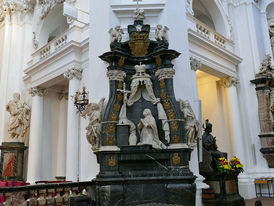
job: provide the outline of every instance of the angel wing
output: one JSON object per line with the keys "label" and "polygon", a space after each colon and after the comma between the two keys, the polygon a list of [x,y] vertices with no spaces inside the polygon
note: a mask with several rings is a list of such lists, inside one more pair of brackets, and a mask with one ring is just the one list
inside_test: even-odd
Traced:
{"label": "angel wing", "polygon": [[103,98],[105,97],[101,98],[98,104],[99,110],[102,118],[104,111],[104,104],[105,98]]}

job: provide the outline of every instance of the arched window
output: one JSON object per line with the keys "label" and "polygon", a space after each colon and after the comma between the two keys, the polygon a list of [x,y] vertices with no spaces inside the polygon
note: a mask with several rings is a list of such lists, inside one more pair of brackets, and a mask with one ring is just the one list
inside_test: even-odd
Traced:
{"label": "arched window", "polygon": [[61,34],[68,29],[69,25],[68,26],[66,17],[63,16],[63,4],[55,4],[57,5],[53,7],[46,17],[43,22],[42,28],[41,28],[39,37],[40,43],[41,46],[45,45],[56,37],[57,37]]}
{"label": "arched window", "polygon": [[209,27],[225,37],[229,38],[230,36],[229,26],[227,21],[227,17],[221,5],[222,4],[218,4],[217,5],[218,1],[208,0],[193,0],[193,4],[192,6],[194,13],[194,17]]}

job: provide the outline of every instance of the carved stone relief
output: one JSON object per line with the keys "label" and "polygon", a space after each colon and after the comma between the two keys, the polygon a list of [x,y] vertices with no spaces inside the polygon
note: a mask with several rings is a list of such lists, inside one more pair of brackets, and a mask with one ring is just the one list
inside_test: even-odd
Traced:
{"label": "carved stone relief", "polygon": [[42,89],[35,87],[36,88],[31,88],[29,89],[29,93],[30,93],[32,97],[37,96],[42,96],[46,95],[47,91],[46,89]]}
{"label": "carved stone relief", "polygon": [[68,79],[69,80],[73,80],[71,79],[75,78],[79,80],[83,79],[82,78],[82,75],[83,69],[79,68],[79,66],[75,65],[73,65],[72,68],[68,69],[65,73],[64,71],[64,77]]}
{"label": "carved stone relief", "polygon": [[190,64],[191,68],[193,71],[197,71],[202,65],[201,61],[193,57],[190,57]]}
{"label": "carved stone relief", "polygon": [[239,85],[239,80],[237,78],[233,77],[228,77],[221,79],[219,82],[219,84],[225,88],[230,88],[231,86],[235,86],[235,87]]}

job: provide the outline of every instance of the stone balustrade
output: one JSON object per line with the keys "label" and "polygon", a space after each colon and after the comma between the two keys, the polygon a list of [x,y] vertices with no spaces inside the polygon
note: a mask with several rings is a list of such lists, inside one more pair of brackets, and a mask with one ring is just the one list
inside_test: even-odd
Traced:
{"label": "stone balustrade", "polygon": [[75,26],[73,26],[65,31],[61,34],[53,39],[45,45],[41,47],[34,51],[32,55],[32,59],[29,63],[28,61],[28,66],[32,65],[48,58],[54,53],[61,51],[64,48],[66,48],[66,45],[71,44],[79,43],[79,44],[85,40],[88,36],[88,27],[84,27],[82,28]]}
{"label": "stone balustrade", "polygon": [[233,41],[228,39],[217,32],[213,29],[193,17],[189,17],[189,23],[188,21],[189,28],[189,32],[192,33],[198,34],[200,36],[204,37],[204,41],[208,41],[208,43],[216,45],[231,52],[233,52],[234,45]]}
{"label": "stone balustrade", "polygon": [[40,184],[24,186],[10,187],[0,187],[0,206],[8,205],[29,206],[33,205],[38,206],[47,205],[56,206],[65,205],[69,205],[69,202],[76,198],[87,199],[88,203],[90,200],[90,196],[88,195],[91,191],[91,187],[95,183],[90,181],[88,182],[80,182],[62,183],[58,183]]}

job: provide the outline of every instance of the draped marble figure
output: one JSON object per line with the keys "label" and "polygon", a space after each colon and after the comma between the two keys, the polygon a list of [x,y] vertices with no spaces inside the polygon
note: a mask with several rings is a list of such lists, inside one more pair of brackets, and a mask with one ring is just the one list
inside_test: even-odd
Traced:
{"label": "draped marble figure", "polygon": [[5,140],[8,142],[23,142],[25,141],[25,137],[30,125],[30,108],[24,101],[20,99],[20,94],[18,93],[14,93],[13,96],[13,100],[9,101],[10,102],[6,105],[6,109],[10,114],[10,116],[8,124],[8,128],[9,138]]}
{"label": "draped marble figure", "polygon": [[99,102],[98,104],[94,103],[89,103],[86,109],[83,111],[82,116],[84,117],[88,116],[89,120],[89,123],[87,127],[86,128],[86,136],[88,141],[92,146],[92,150],[95,151],[99,148],[100,141],[101,135],[101,119],[103,111],[103,107],[105,98],[102,98]]}
{"label": "draped marble figure", "polygon": [[146,109],[143,112],[143,116],[145,117],[141,119],[139,124],[138,125],[138,126],[140,130],[140,143],[139,141],[138,145],[152,145],[153,148],[158,149],[163,149],[167,148],[159,139],[157,127],[156,122],[152,114],[150,109]]}

